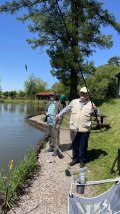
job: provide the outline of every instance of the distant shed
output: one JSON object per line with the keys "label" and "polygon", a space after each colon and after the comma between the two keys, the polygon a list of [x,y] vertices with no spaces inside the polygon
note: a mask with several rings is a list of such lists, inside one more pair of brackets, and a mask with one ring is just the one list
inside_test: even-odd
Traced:
{"label": "distant shed", "polygon": [[55,94],[52,92],[38,92],[36,95],[37,99],[42,100],[48,100],[49,99],[51,94]]}

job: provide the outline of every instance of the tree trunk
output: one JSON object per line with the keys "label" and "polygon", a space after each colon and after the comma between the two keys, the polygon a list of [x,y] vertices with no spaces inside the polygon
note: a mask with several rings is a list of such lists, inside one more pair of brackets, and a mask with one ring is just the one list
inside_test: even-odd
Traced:
{"label": "tree trunk", "polygon": [[70,89],[69,101],[71,101],[76,98],[78,97],[77,92],[78,79],[77,74],[76,72],[72,70],[71,72],[71,76]]}

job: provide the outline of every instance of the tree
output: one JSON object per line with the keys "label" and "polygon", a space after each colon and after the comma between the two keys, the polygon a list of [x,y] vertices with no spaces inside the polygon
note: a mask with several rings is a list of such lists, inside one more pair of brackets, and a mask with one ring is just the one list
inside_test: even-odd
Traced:
{"label": "tree", "polygon": [[114,56],[115,57],[111,57],[108,61],[108,64],[111,65],[115,65],[119,66],[120,64],[120,57]]}
{"label": "tree", "polygon": [[24,99],[26,95],[26,93],[24,91],[20,90],[19,90],[18,94],[18,98]]}
{"label": "tree", "polygon": [[0,7],[0,12],[8,12],[15,13],[21,10],[21,8],[25,8],[25,14],[18,19],[24,21],[29,21],[29,28],[30,32],[35,33],[36,38],[26,40],[31,44],[33,48],[42,47],[46,49],[49,56],[52,69],[51,73],[55,76],[62,82],[66,85],[70,85],[70,100],[76,97],[77,95],[78,77],[80,72],[84,71],[85,66],[85,61],[86,57],[90,56],[95,49],[96,48],[110,48],[112,45],[112,36],[110,35],[107,36],[101,33],[101,27],[112,26],[115,30],[120,31],[120,26],[116,21],[113,15],[109,14],[107,10],[103,9],[103,3],[99,2],[95,0],[34,0],[21,0],[17,1],[15,0],[10,2],[12,3],[7,2]]}
{"label": "tree", "polygon": [[59,82],[60,83],[54,83],[51,88],[51,91],[55,92],[57,94],[65,94],[68,98],[69,92],[69,87],[65,86],[63,83]]}
{"label": "tree", "polygon": [[[2,96],[2,89],[0,85],[0,99]],[[1,80],[0,82],[1,84]]]}
{"label": "tree", "polygon": [[47,87],[47,83],[42,80],[38,77],[36,77],[32,74],[31,74],[28,79],[29,80],[25,81],[24,85],[26,94],[28,98],[33,99],[35,99],[36,93],[40,91],[45,91]]}
{"label": "tree", "polygon": [[3,91],[3,96],[6,98],[10,97],[9,96],[9,91],[5,91],[4,93]]}
{"label": "tree", "polygon": [[2,94],[3,95],[1,87],[0,88],[0,98],[2,98]]}
{"label": "tree", "polygon": [[94,99],[100,99],[111,98],[115,98],[116,96],[116,89],[117,89],[115,73],[116,74],[120,72],[120,68],[119,66],[109,65],[102,65],[97,68],[95,74],[87,79],[88,89],[89,87],[90,93]]}
{"label": "tree", "polygon": [[41,79],[40,78],[36,78],[37,90],[37,92],[42,91],[46,91],[48,87],[47,88],[47,83]]}
{"label": "tree", "polygon": [[9,91],[9,96],[11,99],[15,99],[17,97],[17,93],[14,89],[13,91]]}

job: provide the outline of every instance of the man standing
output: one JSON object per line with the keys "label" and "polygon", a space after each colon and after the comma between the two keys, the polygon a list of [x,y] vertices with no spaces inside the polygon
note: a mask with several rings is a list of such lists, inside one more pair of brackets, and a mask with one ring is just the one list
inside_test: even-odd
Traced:
{"label": "man standing", "polygon": [[52,156],[57,156],[57,153],[58,147],[60,143],[59,135],[60,133],[59,121],[56,119],[56,114],[57,114],[62,110],[62,106],[60,102],[56,100],[56,95],[53,93],[51,93],[50,96],[50,101],[47,105],[45,109],[45,113],[47,117],[47,131],[46,135],[49,135],[49,147],[47,151],[48,152],[53,152]]}
{"label": "man standing", "polygon": [[92,120],[92,114],[99,114],[99,112],[96,106],[89,100],[89,96],[88,91],[86,87],[82,87],[80,90],[80,98],[72,100],[69,104],[69,105],[64,108],[56,117],[59,119],[60,119],[60,117],[66,114],[71,111],[70,126],[71,133],[72,139],[72,151],[73,159],[69,166],[72,166],[76,164],[76,163],[80,163],[80,167],[84,167],[85,165],[86,160],[87,156],[88,141],[90,133]]}

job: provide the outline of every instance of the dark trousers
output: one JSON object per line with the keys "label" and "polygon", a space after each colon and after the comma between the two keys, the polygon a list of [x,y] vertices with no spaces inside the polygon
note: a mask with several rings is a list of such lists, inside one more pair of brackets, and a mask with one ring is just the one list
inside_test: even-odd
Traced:
{"label": "dark trousers", "polygon": [[85,163],[86,161],[87,155],[88,141],[90,133],[90,132],[83,133],[79,132],[76,132],[76,136],[74,138],[72,142],[72,146],[73,158],[75,160],[79,160],[81,162]]}

